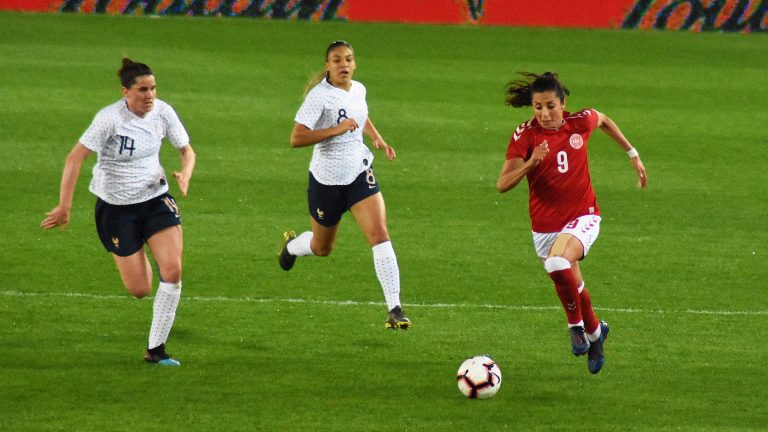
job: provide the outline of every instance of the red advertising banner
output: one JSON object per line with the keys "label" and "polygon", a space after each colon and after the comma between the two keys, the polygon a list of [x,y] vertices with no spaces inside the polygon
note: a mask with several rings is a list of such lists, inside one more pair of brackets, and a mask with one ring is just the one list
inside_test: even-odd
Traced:
{"label": "red advertising banner", "polygon": [[768,0],[581,0],[575,1],[519,0],[0,0],[0,10],[90,13],[212,16],[240,16],[260,18],[314,20],[346,20],[356,22],[400,22],[405,23],[556,27],[745,32],[768,32]]}
{"label": "red advertising banner", "polygon": [[588,28],[618,28],[623,18],[632,8],[635,2],[631,0],[612,0],[546,1],[538,0],[484,1],[435,0],[425,1],[401,0],[388,0],[379,2],[348,1],[348,14],[351,21],[387,21],[398,22],[454,24],[464,23],[507,26],[577,27]]}
{"label": "red advertising banner", "polygon": [[30,11],[31,12],[43,12],[56,10],[47,3],[49,2],[36,0],[0,0],[0,10]]}

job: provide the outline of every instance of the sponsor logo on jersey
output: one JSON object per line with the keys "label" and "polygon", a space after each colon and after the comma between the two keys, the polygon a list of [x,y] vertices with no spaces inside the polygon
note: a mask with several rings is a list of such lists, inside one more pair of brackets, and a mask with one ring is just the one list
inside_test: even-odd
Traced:
{"label": "sponsor logo on jersey", "polygon": [[582,136],[579,134],[572,134],[569,139],[570,145],[573,148],[578,150],[579,149],[583,146],[584,142]]}

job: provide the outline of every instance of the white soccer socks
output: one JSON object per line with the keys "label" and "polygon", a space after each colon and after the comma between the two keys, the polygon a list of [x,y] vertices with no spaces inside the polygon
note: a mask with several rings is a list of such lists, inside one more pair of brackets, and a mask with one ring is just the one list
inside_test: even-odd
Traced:
{"label": "white soccer socks", "polygon": [[287,249],[289,254],[296,256],[303,256],[314,255],[312,251],[310,245],[314,234],[310,231],[306,231],[301,234],[287,244]]}
{"label": "white soccer socks", "polygon": [[400,280],[399,269],[396,256],[391,241],[387,241],[372,247],[375,271],[382,288],[387,305],[388,311],[390,311],[395,307],[400,305]]}
{"label": "white soccer socks", "polygon": [[160,282],[155,297],[153,305],[153,318],[150,330],[148,348],[151,349],[163,344],[166,342],[174,321],[177,307],[179,302],[182,284],[180,280],[178,283],[172,283]]}

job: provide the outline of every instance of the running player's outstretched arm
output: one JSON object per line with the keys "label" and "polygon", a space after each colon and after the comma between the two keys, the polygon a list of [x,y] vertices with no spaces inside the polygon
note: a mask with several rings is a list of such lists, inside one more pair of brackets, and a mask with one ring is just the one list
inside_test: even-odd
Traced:
{"label": "running player's outstretched arm", "polygon": [[173,175],[176,179],[178,183],[180,191],[183,197],[187,196],[189,184],[196,162],[196,155],[190,144],[187,145],[179,149],[181,160],[181,170],[177,172],[173,172]]}
{"label": "running player's outstretched arm", "polygon": [[368,118],[363,129],[365,133],[372,141],[374,148],[379,149],[383,149],[385,152],[388,160],[392,160],[396,158],[396,154],[394,149],[385,142],[369,118]]}
{"label": "running player's outstretched arm", "polygon": [[41,222],[41,227],[48,229],[58,226],[65,227],[69,222],[75,187],[76,185],[82,163],[93,151],[78,142],[69,153],[66,159],[60,187],[60,199],[59,203],[56,207],[46,214],[47,217]]}
{"label": "running player's outstretched arm", "polygon": [[609,117],[602,113],[598,112],[598,126],[622,148],[629,156],[632,164],[638,176],[638,186],[644,189],[647,185],[647,177],[646,170],[637,152],[632,145],[626,138],[616,124]]}

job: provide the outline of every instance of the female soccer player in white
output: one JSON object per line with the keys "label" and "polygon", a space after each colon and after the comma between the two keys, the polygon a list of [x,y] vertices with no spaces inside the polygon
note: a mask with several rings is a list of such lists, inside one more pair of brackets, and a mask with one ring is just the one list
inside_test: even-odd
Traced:
{"label": "female soccer player in white", "polygon": [[165,353],[165,343],[173,324],[182,286],[181,278],[183,241],[179,209],[173,197],[169,194],[165,173],[159,161],[159,153],[162,139],[166,137],[181,154],[181,170],[173,173],[182,195],[186,197],[196,158],[186,131],[172,107],[156,97],[155,75],[147,65],[124,58],[119,73],[124,98],[102,109],[66,158],[60,189],[60,202],[41,223],[42,228],[64,227],[69,223],[74,191],[82,162],[95,151],[98,156],[89,190],[97,196],[95,215],[98,234],[105,248],[112,253],[123,282],[130,293],[138,299],[151,295],[153,271],[143,248],[145,241],[152,252],[160,273],[160,280],[153,307],[153,316],[145,358],[147,362],[170,366],[181,365]]}
{"label": "female soccer player in white", "polygon": [[609,329],[605,322],[599,321],[593,310],[590,296],[585,287],[578,261],[584,259],[598,235],[601,220],[589,173],[587,155],[588,139],[595,128],[600,128],[626,151],[639,179],[639,186],[645,188],[647,181],[646,170],[637,152],[610,118],[594,109],[585,109],[575,113],[564,112],[568,91],[555,74],[547,72],[541,75],[524,73],[525,79],[511,82],[507,89],[507,104],[516,107],[532,107],[534,118],[517,127],[509,143],[506,158],[497,183],[498,190],[503,193],[515,187],[525,176],[529,184],[529,209],[532,225],[534,247],[551,279],[566,313],[573,352],[576,356],[588,354],[588,368],[591,373],[599,373],[604,363],[603,345]]}
{"label": "female soccer player in white", "polygon": [[327,48],[325,70],[308,87],[309,91],[295,118],[295,124],[291,136],[292,148],[315,145],[309,169],[308,203],[312,230],[297,236],[291,231],[284,233],[284,245],[279,257],[280,266],[287,271],[293,267],[297,256],[328,256],[333,249],[341,217],[347,210],[351,212],[372,248],[375,271],[383,290],[389,312],[386,328],[408,330],[412,325],[411,320],[405,316],[400,303],[400,280],[397,259],[387,230],[385,204],[372,168],[373,155],[363,141],[363,132],[371,138],[374,147],[383,150],[390,161],[395,158],[395,150],[385,142],[368,117],[365,86],[352,79],[356,67],[355,56],[351,45],[344,41],[335,41]]}

